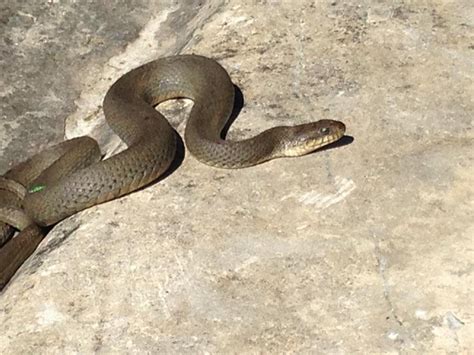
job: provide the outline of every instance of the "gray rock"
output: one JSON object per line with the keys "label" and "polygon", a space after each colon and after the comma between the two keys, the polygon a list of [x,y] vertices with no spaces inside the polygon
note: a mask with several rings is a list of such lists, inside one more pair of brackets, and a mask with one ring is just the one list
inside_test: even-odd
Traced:
{"label": "gray rock", "polygon": [[[64,5],[58,2],[1,5],[2,47],[2,79],[1,171],[61,138],[89,134],[98,139],[108,156],[125,147],[104,124],[100,104],[107,87],[128,69],[160,56],[178,53],[198,53],[218,59],[244,93],[245,105],[229,133],[230,138],[247,137],[272,126],[329,118],[344,120],[354,142],[297,159],[280,159],[249,169],[231,171],[208,168],[187,154],[179,169],[159,183],[115,201],[93,207],[58,224],[0,296],[0,354],[35,353],[227,353],[231,352],[382,353],[467,353],[472,347],[472,230],[473,211],[472,116],[473,108],[472,5],[470,1],[404,2],[353,1],[317,2],[312,1],[176,2],[156,1]],[[160,106],[181,134],[190,102]]]}

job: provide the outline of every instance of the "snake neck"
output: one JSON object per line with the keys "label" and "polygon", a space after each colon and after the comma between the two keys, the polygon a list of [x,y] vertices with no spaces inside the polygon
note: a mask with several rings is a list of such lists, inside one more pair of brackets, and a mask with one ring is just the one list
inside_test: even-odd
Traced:
{"label": "snake neck", "polygon": [[220,129],[216,129],[212,134],[209,130],[203,130],[199,125],[189,122],[185,131],[185,140],[187,148],[195,158],[201,162],[214,167],[220,168],[233,169],[250,167],[261,163],[279,156],[279,144],[276,133],[277,129],[271,129],[263,132],[251,138],[237,141],[220,139]]}

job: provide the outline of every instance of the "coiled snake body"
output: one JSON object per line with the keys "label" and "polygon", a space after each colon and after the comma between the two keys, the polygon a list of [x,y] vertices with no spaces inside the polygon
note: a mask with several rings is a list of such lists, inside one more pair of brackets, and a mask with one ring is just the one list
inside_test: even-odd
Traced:
{"label": "coiled snake body", "polygon": [[0,243],[9,239],[14,228],[22,231],[0,248],[0,290],[24,261],[32,253],[43,237],[42,226],[49,226],[77,212],[92,206],[118,197],[135,190],[155,180],[168,169],[175,156],[176,148],[176,133],[165,118],[153,106],[168,99],[183,97],[194,101],[185,131],[186,146],[195,158],[211,166],[222,168],[244,168],[278,157],[303,155],[339,139],[344,135],[345,125],[339,121],[325,120],[294,126],[281,126],[272,128],[246,140],[230,141],[221,138],[221,132],[231,113],[234,101],[234,86],[226,71],[216,62],[208,58],[194,55],[183,55],[159,59],[132,70],[115,82],[106,94],[103,104],[104,113],[109,125],[127,145],[127,150],[100,162],[100,151],[95,141],[88,137],[77,138],[61,143],[38,154],[7,172],[0,180]]}

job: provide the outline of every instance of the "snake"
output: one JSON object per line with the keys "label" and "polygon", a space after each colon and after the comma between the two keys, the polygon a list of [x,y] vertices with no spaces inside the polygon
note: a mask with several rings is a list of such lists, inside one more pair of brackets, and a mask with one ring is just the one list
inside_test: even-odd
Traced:
{"label": "snake", "polygon": [[250,167],[275,158],[305,155],[340,139],[345,134],[345,124],[339,121],[325,119],[302,124],[272,127],[250,138],[239,140],[224,139],[223,131],[233,111],[236,89],[227,71],[214,59],[197,55],[177,55],[157,59],[129,71],[112,84],[104,98],[102,106],[106,122],[128,147],[124,151],[102,160],[97,142],[89,137],[79,137],[59,143],[35,155],[6,172],[0,179],[0,243],[5,243],[0,250],[0,290],[4,287],[22,264],[34,251],[45,235],[45,228],[89,207],[123,196],[155,181],[169,169],[177,150],[177,133],[155,106],[170,99],[187,98],[194,102],[185,127],[184,139],[187,150],[200,162],[217,168],[236,169]]}

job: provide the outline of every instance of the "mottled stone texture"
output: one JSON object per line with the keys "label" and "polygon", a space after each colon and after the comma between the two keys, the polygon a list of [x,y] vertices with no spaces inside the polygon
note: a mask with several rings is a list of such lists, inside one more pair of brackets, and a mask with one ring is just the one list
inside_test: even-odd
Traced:
{"label": "mottled stone texture", "polygon": [[[130,68],[157,57],[181,52],[205,54],[220,60],[244,94],[245,104],[229,133],[230,138],[246,137],[272,126],[328,118],[343,119],[353,142],[301,158],[276,160],[254,168],[227,171],[206,167],[187,154],[178,170],[159,183],[115,201],[89,209],[57,225],[0,296],[0,354],[36,353],[226,353],[230,352],[383,353],[468,353],[473,350],[472,333],[473,189],[473,6],[471,1],[302,1],[121,1],[66,4],[56,1],[22,3],[12,1],[1,4],[1,76],[0,172],[39,149],[63,138],[63,126],[68,137],[86,133],[98,138],[108,155],[124,147],[103,123],[100,102],[109,84]],[[182,134],[189,102],[162,107]]]}

